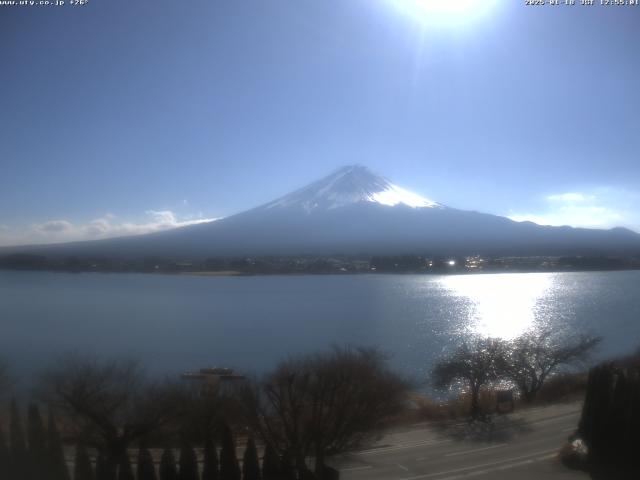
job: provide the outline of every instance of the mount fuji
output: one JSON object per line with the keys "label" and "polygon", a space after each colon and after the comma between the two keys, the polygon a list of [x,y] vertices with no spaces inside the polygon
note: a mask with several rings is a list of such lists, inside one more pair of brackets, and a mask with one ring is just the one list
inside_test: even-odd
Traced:
{"label": "mount fuji", "polygon": [[341,168],[330,175],[303,188],[267,204],[259,209],[266,210],[285,208],[300,210],[301,209],[310,214],[314,211],[331,210],[355,204],[377,203],[381,205],[392,206],[402,205],[415,208],[440,208],[444,206],[395,185],[385,178],[374,174],[364,166],[356,165]]}
{"label": "mount fuji", "polygon": [[640,235],[624,228],[605,230],[542,226],[529,222],[516,222],[504,217],[452,208],[404,189],[364,167],[356,165],[341,168],[324,178],[264,205],[215,221],[146,235],[62,244],[1,249],[0,254],[20,252],[53,256],[98,256],[118,258],[141,258],[155,256],[184,260],[198,260],[217,257],[252,256],[419,254],[433,256],[464,255],[510,256],[559,255],[637,255],[640,251]]}

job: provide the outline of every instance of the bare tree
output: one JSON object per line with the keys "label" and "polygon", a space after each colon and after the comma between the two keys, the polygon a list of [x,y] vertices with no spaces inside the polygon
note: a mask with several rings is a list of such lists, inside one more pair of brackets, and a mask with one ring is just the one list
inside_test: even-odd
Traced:
{"label": "bare tree", "polygon": [[479,397],[481,388],[494,381],[498,378],[498,363],[502,349],[502,343],[499,339],[477,337],[464,342],[450,357],[444,359],[437,363],[433,371],[433,379],[437,388],[448,388],[457,383],[461,382],[468,388],[471,395],[471,416],[474,420],[478,418],[480,413]]}
{"label": "bare tree", "polygon": [[76,438],[79,442],[96,447],[102,454],[109,470],[113,470],[121,459],[132,442],[145,436],[166,424],[173,417],[175,405],[173,398],[174,391],[170,386],[147,381],[137,363],[129,361],[100,361],[73,355],[64,359],[44,376],[44,393],[48,401],[65,415],[65,423],[73,427]]}
{"label": "bare tree", "polygon": [[505,344],[499,367],[500,371],[518,387],[523,398],[528,402],[534,399],[548,377],[561,367],[567,365],[586,360],[595,347],[599,344],[602,338],[584,335],[580,335],[573,339],[569,339],[565,336],[556,335],[551,328],[538,328],[528,332]]}
{"label": "bare tree", "polygon": [[361,444],[386,419],[404,407],[407,384],[387,368],[384,357],[377,350],[348,348],[334,348],[327,353],[303,357],[282,362],[270,376],[261,384],[245,389],[243,402],[248,409],[254,427],[266,442],[291,458],[300,474],[306,471],[306,459],[312,455],[315,459],[315,475],[321,479],[327,477],[326,458],[341,452],[347,451]]}

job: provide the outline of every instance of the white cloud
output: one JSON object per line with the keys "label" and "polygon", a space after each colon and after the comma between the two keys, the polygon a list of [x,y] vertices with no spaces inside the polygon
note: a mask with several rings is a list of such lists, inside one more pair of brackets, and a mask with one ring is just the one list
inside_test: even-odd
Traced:
{"label": "white cloud", "polygon": [[142,220],[137,222],[127,221],[118,221],[117,217],[110,213],[85,223],[74,223],[68,220],[60,219],[51,220],[38,224],[34,224],[24,227],[14,227],[6,225],[0,225],[0,246],[5,246],[25,244],[38,244],[111,238],[121,236],[138,235],[191,225],[214,221],[217,218],[204,218],[201,214],[186,216],[179,216],[169,210],[148,210]]}
{"label": "white cloud", "polygon": [[52,220],[40,225],[37,225],[36,228],[45,233],[49,232],[54,233],[63,232],[68,231],[73,229],[73,225],[69,222],[65,220]]}
{"label": "white cloud", "polygon": [[566,203],[585,202],[590,200],[594,200],[594,196],[576,192],[570,192],[566,193],[550,195],[546,197],[548,201],[555,202],[562,202]]}
{"label": "white cloud", "polygon": [[516,221],[531,221],[543,225],[584,227],[589,228],[604,228],[625,227],[640,232],[640,213],[636,206],[640,200],[640,194],[631,191],[607,187],[585,192],[570,192],[554,194],[545,196],[542,204],[529,213],[511,212],[508,217]]}

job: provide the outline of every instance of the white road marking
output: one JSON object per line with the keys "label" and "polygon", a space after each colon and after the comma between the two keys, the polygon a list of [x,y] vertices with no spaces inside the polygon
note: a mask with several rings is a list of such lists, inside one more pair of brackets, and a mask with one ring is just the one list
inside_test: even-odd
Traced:
{"label": "white road marking", "polygon": [[409,468],[403,465],[399,464],[397,464],[397,468],[398,467],[403,470],[407,472],[409,472]]}
{"label": "white road marking", "polygon": [[498,444],[485,447],[467,450],[456,452],[449,453],[444,455],[446,457],[450,457],[468,454],[472,453],[479,452],[504,446],[508,444],[504,443],[501,443],[503,444]]}
{"label": "white road marking", "polygon": [[353,455],[375,455],[405,449],[413,448],[417,447],[434,445],[447,443],[451,443],[453,440],[441,440],[437,441],[431,441],[419,442],[407,444],[400,444],[395,446],[378,448],[376,449],[365,450],[357,452],[353,452]]}
{"label": "white road marking", "polygon": [[560,417],[556,417],[545,419],[528,422],[531,424],[539,425],[542,424],[553,423],[557,423],[558,421],[568,417],[578,416],[578,413],[574,413],[576,414],[564,415]]}
{"label": "white road marking", "polygon": [[456,480],[487,474],[498,471],[502,471],[522,466],[529,465],[536,462],[545,460],[550,459],[556,456],[555,452],[554,454],[543,456],[514,463],[503,465],[495,468],[491,468],[482,470],[478,470],[459,475],[447,477],[440,478],[439,480]]}
{"label": "white road marking", "polygon": [[365,470],[373,468],[371,465],[364,465],[366,466],[351,467],[345,468],[341,468],[340,471],[343,472],[357,471],[361,470]]}
{"label": "white road marking", "polygon": [[[536,452],[508,459],[481,464],[474,465],[457,469],[410,477],[403,478],[402,480],[418,480],[436,477],[451,474],[455,474],[467,471],[475,471],[479,468],[486,467],[497,467],[508,462],[512,462],[515,460],[530,459],[528,460],[539,459],[545,459],[540,455],[548,455],[555,456],[557,451],[556,449],[552,450],[548,450]],[[448,476],[446,480],[450,480]]]}

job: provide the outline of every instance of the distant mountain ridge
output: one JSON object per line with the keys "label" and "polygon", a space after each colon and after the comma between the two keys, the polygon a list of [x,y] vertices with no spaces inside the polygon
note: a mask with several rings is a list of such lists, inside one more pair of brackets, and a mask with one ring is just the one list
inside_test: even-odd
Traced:
{"label": "distant mountain ridge", "polygon": [[605,230],[542,226],[529,222],[516,222],[504,217],[452,208],[404,189],[360,165],[342,167],[326,177],[273,201],[244,212],[215,221],[146,235],[65,244],[7,248],[0,249],[0,255],[18,252],[55,256],[138,258],[154,256],[178,259],[198,259],[239,256],[347,255],[383,255],[416,254],[433,256],[465,255],[510,256],[611,255],[640,255],[640,235],[624,228]]}

